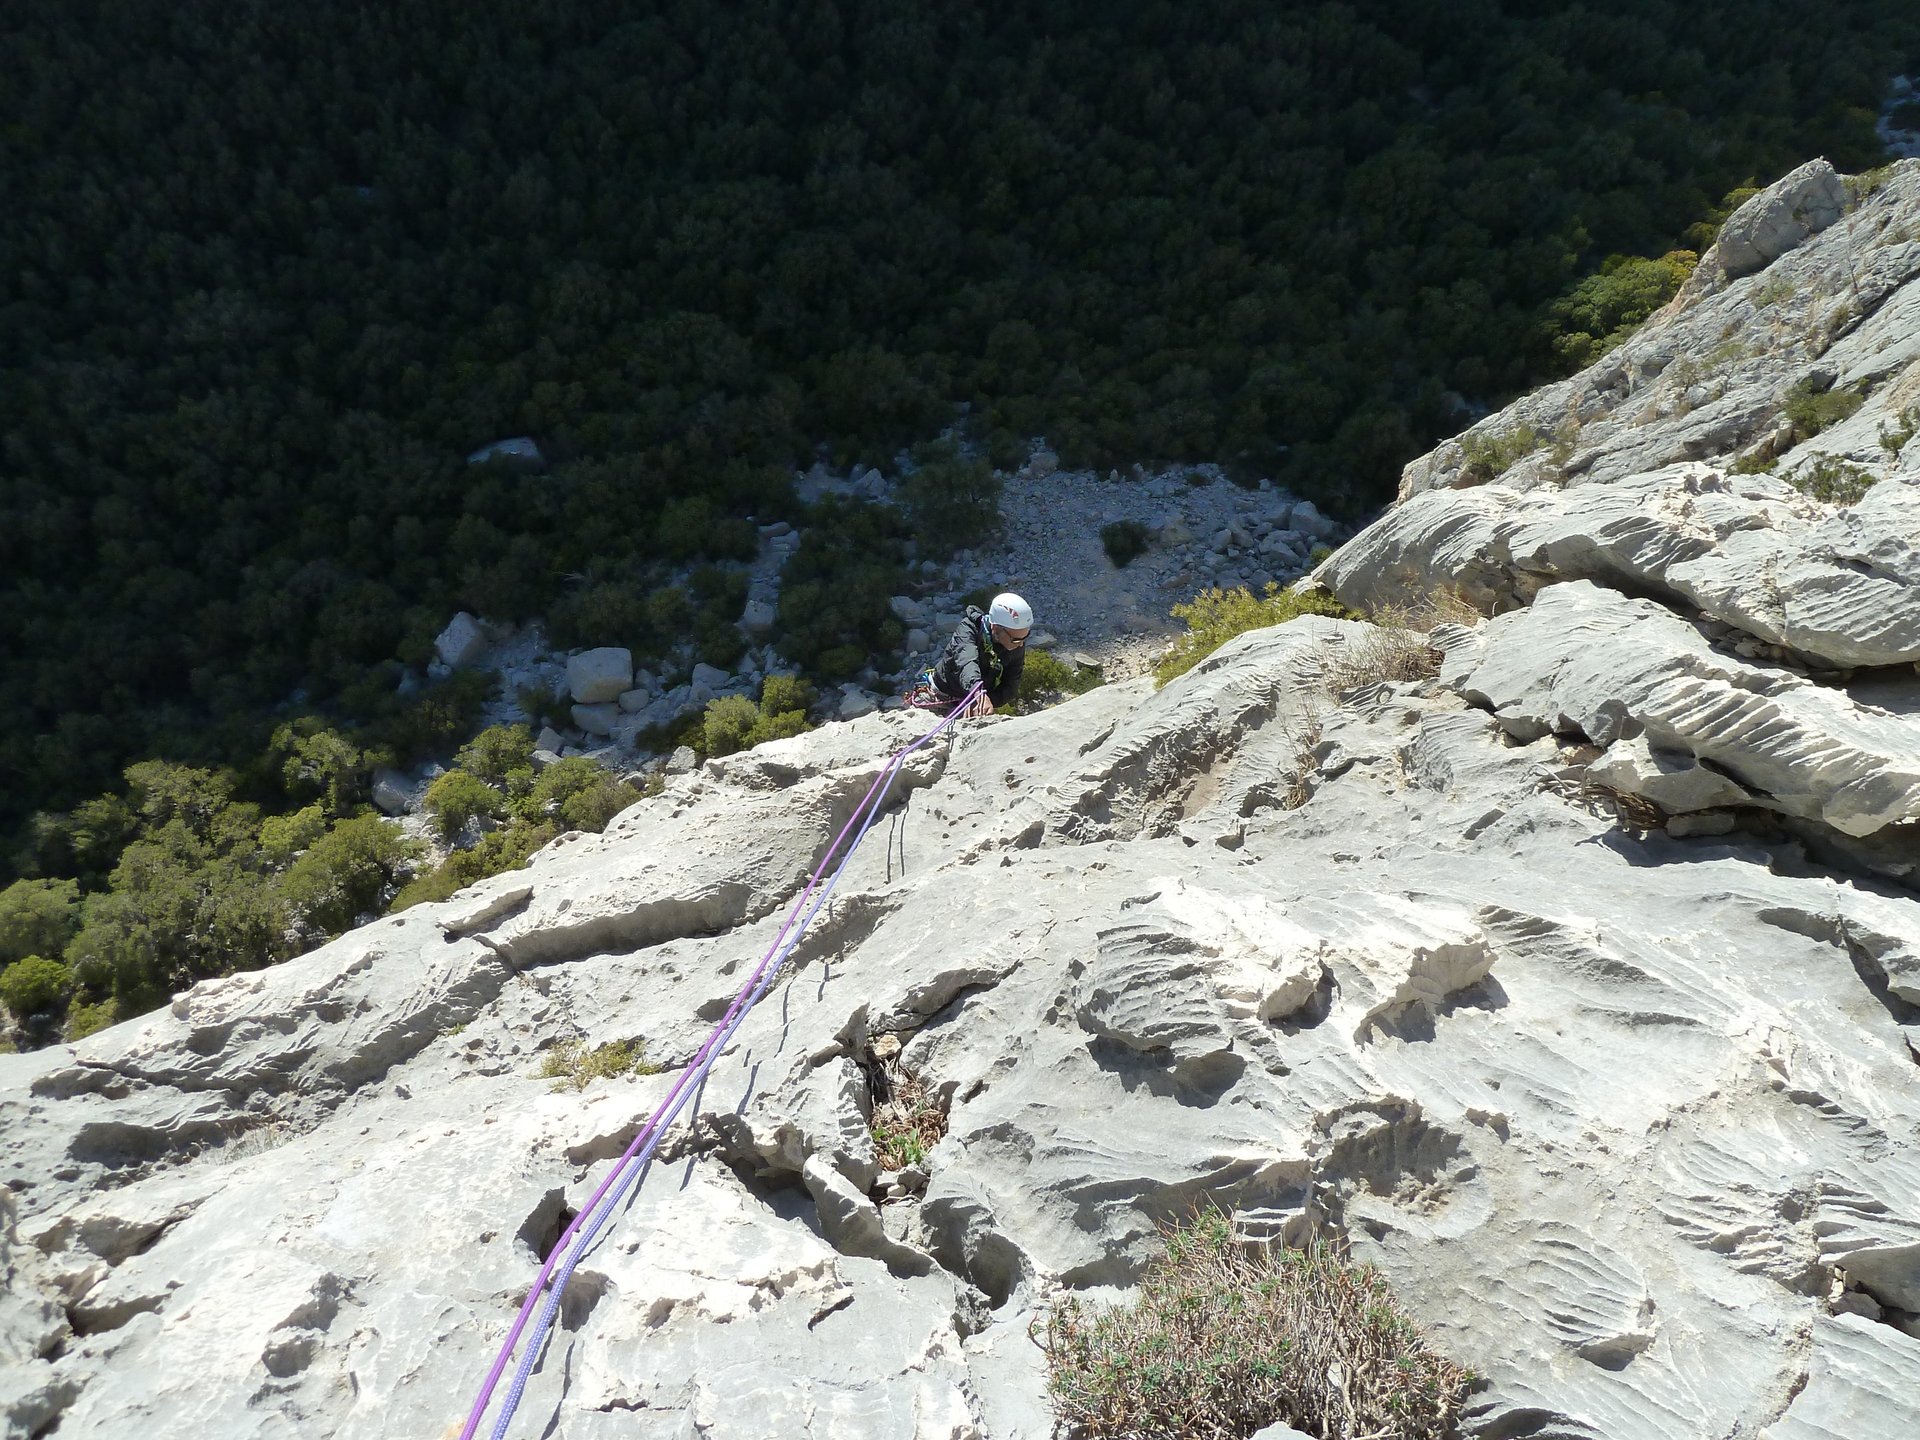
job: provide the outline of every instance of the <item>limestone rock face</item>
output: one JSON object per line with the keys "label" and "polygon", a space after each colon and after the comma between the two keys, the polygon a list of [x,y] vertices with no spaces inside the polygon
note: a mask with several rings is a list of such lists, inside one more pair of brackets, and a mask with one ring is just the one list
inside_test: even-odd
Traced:
{"label": "limestone rock face", "polygon": [[1920,473],[1883,479],[1856,506],[1836,511],[1770,477],[1735,474],[1694,462],[1616,481],[1524,490],[1496,483],[1474,489],[1425,491],[1398,507],[1326,562],[1317,575],[1343,601],[1358,606],[1413,602],[1444,587],[1489,613],[1524,604],[1545,585],[1577,578],[1659,596],[1809,661],[1840,668],[1920,663]]}
{"label": "limestone rock face", "polygon": [[[1686,461],[1774,463],[1788,479],[1836,462],[1859,467],[1874,479],[1920,472],[1920,447],[1901,416],[1920,401],[1920,230],[1920,160],[1906,160],[1853,208],[1750,273],[1729,271],[1711,250],[1677,297],[1622,344],[1578,375],[1535,391],[1405,467],[1401,499],[1429,490],[1472,487],[1494,480],[1515,489],[1612,482]],[[1865,402],[1853,416],[1796,443],[1781,437],[1796,387],[1862,392]],[[1779,184],[1747,204],[1738,215],[1801,214],[1808,223],[1827,213],[1832,194],[1818,162]],[[1476,443],[1501,437],[1523,456],[1499,475],[1473,457]],[[1739,254],[1772,248],[1783,233],[1761,227]]]}
{"label": "limestone rock face", "polygon": [[[1557,478],[1545,453],[1487,484],[1445,448],[1414,468],[1410,499],[1336,555],[1321,577],[1365,605],[1448,586],[1489,617],[1416,635],[1317,615],[1234,639],[1165,688],[1124,680],[1037,714],[970,721],[917,748],[891,780],[881,815],[772,987],[716,1061],[645,1176],[580,1259],[510,1434],[1043,1440],[1055,1430],[1033,1324],[1062,1293],[1122,1300],[1176,1219],[1215,1205],[1252,1241],[1332,1235],[1380,1269],[1434,1346],[1482,1376],[1461,1433],[1560,1440],[1908,1440],[1920,1431],[1920,701],[1913,649],[1915,450],[1883,450],[1877,487],[1846,508],[1721,463],[1811,364],[1884,382],[1867,400],[1887,416],[1920,345],[1900,324],[1920,248],[1896,234],[1920,203],[1914,167],[1744,279],[1716,272],[1587,376],[1522,402],[1498,424],[1595,405]],[[200,984],[158,1011],[73,1044],[0,1061],[0,1433],[30,1435],[420,1437],[457,1428],[544,1258],[719,1022],[889,756],[938,722],[900,709],[698,764],[690,752],[600,835],[563,835],[520,869],[372,923],[279,968]],[[1760,315],[1765,278],[1782,278],[1781,350],[1682,413],[1677,367],[1734,318]],[[541,1076],[562,1045],[624,1044],[647,1063],[576,1090]],[[1840,289],[1825,268],[1845,255],[1869,307],[1818,354],[1798,348]],[[914,1093],[922,1152],[904,1164],[885,1107]],[[1791,227],[1756,219],[1747,243],[1778,248]]]}

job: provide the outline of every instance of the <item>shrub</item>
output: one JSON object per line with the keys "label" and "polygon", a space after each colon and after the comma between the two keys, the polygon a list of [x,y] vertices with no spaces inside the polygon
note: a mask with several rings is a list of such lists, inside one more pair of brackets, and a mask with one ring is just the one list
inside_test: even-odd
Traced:
{"label": "shrub", "polygon": [[816,701],[817,694],[813,686],[799,675],[770,674],[764,678],[759,704],[762,715],[779,716],[798,711],[803,717]]}
{"label": "shrub", "polygon": [[907,584],[899,516],[887,507],[829,500],[811,510],[801,546],[786,567],[776,622],[780,650],[802,666],[826,679],[850,678],[869,662],[897,652],[905,630],[888,606],[890,597],[901,592]]}
{"label": "shrub", "polygon": [[445,843],[453,844],[471,821],[479,817],[497,818],[505,812],[505,796],[477,776],[461,769],[452,769],[438,777],[429,788],[422,800],[422,806],[433,819],[436,832]]}
{"label": "shrub", "polygon": [[73,979],[66,964],[37,955],[29,955],[8,965],[0,973],[0,1003],[15,1016],[22,1018],[57,1008],[73,989]]}
{"label": "shrub", "polygon": [[1118,568],[1123,568],[1148,548],[1149,529],[1143,522],[1129,519],[1112,522],[1102,527],[1100,533],[1103,546],[1110,561]]}
{"label": "shrub", "polygon": [[338,823],[316,842],[287,870],[279,889],[284,900],[304,923],[332,937],[352,927],[361,916],[380,913],[389,890],[421,853],[421,846],[396,825],[371,812]]}
{"label": "shrub", "polygon": [[1693,251],[1676,250],[1655,259],[1616,255],[1607,257],[1598,273],[1585,278],[1549,307],[1546,331],[1552,350],[1571,368],[1578,369],[1605,355],[1635,331],[1650,316],[1675,295],[1697,265],[1698,257]]}
{"label": "shrub", "polygon": [[480,732],[456,753],[453,765],[492,785],[511,787],[519,777],[531,778],[533,737],[525,725],[499,725]]}
{"label": "shrub", "polygon": [[1001,483],[986,459],[965,460],[949,446],[935,447],[928,459],[902,481],[900,492],[910,532],[923,553],[932,557],[947,557],[957,550],[974,548],[993,538],[1001,528],[1000,501]]}
{"label": "shrub", "polygon": [[36,955],[61,955],[78,926],[78,884],[70,880],[19,880],[0,891],[0,967]]}
{"label": "shrub", "polygon": [[1920,429],[1920,405],[1910,405],[1902,409],[1894,421],[1882,423],[1877,434],[1881,447],[1891,454],[1898,455]]}
{"label": "shrub", "polygon": [[563,685],[526,684],[516,688],[514,698],[520,710],[533,722],[560,728],[571,722],[571,696]]}
{"label": "shrub", "polygon": [[1521,459],[1543,447],[1548,441],[1532,426],[1521,426],[1506,431],[1483,434],[1467,433],[1462,435],[1459,442],[1465,457],[1463,472],[1468,479],[1477,483],[1485,483],[1499,477]]}
{"label": "shrub", "polygon": [[747,735],[759,718],[758,708],[753,701],[743,695],[718,696],[707,705],[704,720],[704,753],[711,758],[731,754],[747,747]]}
{"label": "shrub", "polygon": [[552,1090],[583,1091],[593,1080],[630,1074],[643,1076],[660,1073],[660,1067],[648,1061],[642,1044],[637,1041],[610,1042],[588,1050],[578,1039],[558,1042],[546,1055],[536,1075],[540,1078],[555,1080]]}
{"label": "shrub", "polygon": [[531,855],[559,833],[551,822],[516,824],[483,836],[473,847],[450,855],[439,867],[408,882],[394,897],[388,913],[397,913],[420,903],[442,900],[485,878],[523,866]]}
{"label": "shrub", "polygon": [[1029,651],[1026,657],[1017,697],[1023,709],[1039,704],[1051,695],[1075,696],[1096,688],[1102,683],[1102,675],[1098,669],[1062,661],[1047,650]]}
{"label": "shrub", "polygon": [[1089,1439],[1176,1435],[1201,1440],[1236,1440],[1278,1421],[1317,1435],[1391,1436],[1396,1440],[1437,1440],[1450,1434],[1473,1375],[1428,1349],[1372,1267],[1350,1265],[1330,1247],[1248,1254],[1235,1244],[1225,1215],[1203,1214],[1166,1232],[1165,1253],[1150,1265],[1132,1304],[1097,1310],[1071,1295],[1051,1308],[1040,1334],[1054,1407],[1062,1423]]}
{"label": "shrub", "polygon": [[1792,424],[1795,443],[1806,440],[1856,413],[1864,403],[1864,395],[1853,389],[1822,389],[1810,378],[1798,382],[1789,392],[1783,406],[1783,414]]}
{"label": "shrub", "polygon": [[1161,686],[1192,668],[1232,638],[1247,631],[1275,626],[1307,613],[1348,618],[1352,613],[1337,601],[1319,592],[1281,591],[1275,583],[1268,584],[1264,598],[1257,598],[1244,588],[1231,590],[1209,589],[1171,610],[1173,617],[1184,621],[1189,628],[1155,667],[1156,680]]}
{"label": "shrub", "polygon": [[278,727],[269,746],[269,754],[280,761],[280,779],[288,795],[296,799],[318,799],[329,818],[341,816],[365,800],[371,767],[364,752],[347,739],[312,716]]}
{"label": "shrub", "polygon": [[119,1003],[110,998],[93,1004],[73,1003],[69,1005],[63,1029],[63,1039],[73,1042],[111,1026],[121,1018]]}
{"label": "shrub", "polygon": [[599,834],[620,813],[650,795],[659,793],[664,784],[662,777],[650,776],[646,788],[627,783],[604,770],[592,783],[573,792],[559,804],[558,813],[567,829]]}
{"label": "shrub", "polygon": [[1789,483],[1802,492],[1821,502],[1843,507],[1857,504],[1877,482],[1877,477],[1865,467],[1833,456],[1821,456],[1789,477]]}
{"label": "shrub", "polygon": [[278,866],[285,866],[299,853],[308,849],[326,832],[328,825],[326,810],[319,801],[290,814],[266,817],[261,823],[260,847],[272,863]]}

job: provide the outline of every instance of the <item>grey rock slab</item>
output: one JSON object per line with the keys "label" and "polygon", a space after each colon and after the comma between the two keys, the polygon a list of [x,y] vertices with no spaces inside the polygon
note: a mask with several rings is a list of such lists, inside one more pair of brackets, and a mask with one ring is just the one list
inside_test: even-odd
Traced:
{"label": "grey rock slab", "polygon": [[1522,739],[1575,731],[1602,747],[1642,733],[1651,744],[1710,765],[1746,790],[1750,803],[1822,824],[1856,838],[1920,818],[1920,722],[1857,705],[1843,692],[1818,686],[1793,673],[1715,652],[1697,630],[1651,601],[1631,600],[1578,580],[1542,590],[1530,608],[1494,618],[1450,651],[1444,675],[1467,699],[1491,709]]}
{"label": "grey rock slab", "polygon": [[[1906,1435],[1920,1423],[1905,1335],[1823,1309],[1834,1276],[1890,1303],[1909,1294],[1920,1194],[1913,1029],[1911,897],[1762,844],[1629,833],[1577,792],[1589,754],[1546,734],[1559,719],[1626,726],[1674,683],[1721,675],[1740,703],[1780,702],[1779,671],[1675,644],[1672,616],[1645,601],[1580,602],[1577,581],[1543,590],[1530,610],[1443,636],[1459,690],[1417,679],[1328,693],[1329,660],[1377,632],[1317,616],[1242,636],[1166,687],[1126,680],[1032,716],[965,722],[913,754],[887,810],[637,1188],[583,1260],[525,1398],[526,1434],[1043,1436],[1050,1427],[1044,1374],[1027,1329],[1062,1289],[1117,1300],[1155,1254],[1162,1226],[1201,1205],[1317,1219],[1380,1269],[1435,1345],[1488,1378],[1466,1430],[1678,1440],[1756,1433]],[[830,727],[680,776],[596,835],[563,837],[516,871],[364,928],[281,968],[200,986],[167,1010],[48,1053],[0,1057],[0,1159],[39,1286],[103,1326],[47,1359],[40,1404],[73,1433],[435,1435],[464,1412],[567,1210],[583,1205],[780,933],[785,916],[891,753],[935,721],[901,712]],[[871,1206],[870,1063],[884,1048],[945,1112],[920,1201]],[[557,1041],[639,1040],[664,1072],[557,1090],[535,1072]],[[1503,655],[1523,704],[1492,714]],[[1841,761],[1812,754],[1798,766],[1837,783]]]}
{"label": "grey rock slab", "polygon": [[1915,1376],[1920,1375],[1920,1342],[1892,1328],[1845,1314],[1816,1323],[1806,1385],[1780,1420],[1760,1432],[1760,1440],[1896,1440],[1913,1433]]}
{"label": "grey rock slab", "polygon": [[1519,490],[1497,485],[1416,495],[1325,562],[1315,577],[1350,605],[1416,604],[1435,591],[1448,588],[1488,613],[1525,603],[1546,584],[1579,578],[1669,597],[1764,640],[1836,666],[1887,666],[1920,659],[1920,487],[1885,480],[1858,506],[1835,513],[1770,478],[1726,474],[1705,465],[1689,464],[1650,474],[1552,489]]}

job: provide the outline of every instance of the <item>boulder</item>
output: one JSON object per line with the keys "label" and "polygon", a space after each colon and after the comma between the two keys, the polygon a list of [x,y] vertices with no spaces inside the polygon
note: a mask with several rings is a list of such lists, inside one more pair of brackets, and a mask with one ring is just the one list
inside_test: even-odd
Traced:
{"label": "boulder", "polygon": [[772,601],[764,599],[748,599],[738,623],[746,633],[757,638],[764,638],[773,631],[777,620],[777,607]]}
{"label": "boulder", "polygon": [[591,705],[614,700],[632,686],[633,671],[631,652],[623,647],[603,647],[579,652],[568,658],[567,677],[572,698],[580,704]]}
{"label": "boulder", "polygon": [[627,714],[618,703],[604,703],[578,704],[571,707],[571,715],[575,725],[588,735],[605,738],[611,736]]}
{"label": "boulder", "polygon": [[691,675],[691,684],[695,686],[704,686],[713,691],[717,691],[726,686],[732,677],[730,672],[712,665],[702,663],[694,665]]}
{"label": "boulder", "polygon": [[1825,159],[1808,162],[1749,199],[1724,223],[1707,259],[1717,261],[1731,279],[1757,272],[1845,214],[1849,198],[1845,182]]}
{"label": "boulder", "polygon": [[535,748],[557,754],[565,748],[565,739],[550,726],[543,726],[535,740]]}
{"label": "boulder", "polygon": [[889,599],[890,612],[905,625],[912,626],[924,625],[927,618],[926,606],[911,597],[897,594]]}
{"label": "boulder", "polygon": [[836,710],[837,717],[842,720],[853,720],[872,713],[878,708],[874,698],[863,690],[856,687],[846,688]]}
{"label": "boulder", "polygon": [[1311,501],[1301,501],[1293,506],[1289,521],[1289,528],[1316,541],[1326,540],[1336,530],[1336,522],[1322,515]]}
{"label": "boulder", "polygon": [[637,687],[631,690],[623,691],[617,698],[617,704],[621,710],[630,714],[636,714],[645,710],[653,703],[655,696],[653,690]]}
{"label": "boulder", "polygon": [[371,789],[371,797],[375,806],[385,814],[395,816],[412,813],[418,808],[416,784],[408,776],[394,769],[382,767],[374,772]]}
{"label": "boulder", "polygon": [[435,643],[435,652],[439,662],[456,669],[475,663],[486,653],[488,641],[477,619],[463,610],[457,613],[437,637]]}
{"label": "boulder", "polygon": [[698,758],[693,750],[687,746],[679,746],[669,756],[662,768],[664,773],[675,776],[689,774],[698,767]]}

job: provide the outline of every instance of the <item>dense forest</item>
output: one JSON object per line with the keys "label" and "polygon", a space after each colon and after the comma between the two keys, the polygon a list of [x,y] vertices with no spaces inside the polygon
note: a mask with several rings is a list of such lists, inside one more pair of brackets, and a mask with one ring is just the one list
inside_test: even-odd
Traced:
{"label": "dense forest", "polygon": [[[1003,465],[1043,434],[1069,465],[1213,459],[1354,513],[1382,501],[1407,457],[1592,348],[1566,317],[1595,311],[1592,275],[1703,243],[1729,192],[1823,153],[1848,170],[1881,163],[1871,121],[1893,73],[1920,68],[1920,13],[1906,0],[1463,0],[1459,3],[1112,0],[982,8],[897,0],[293,6],[233,0],[11,0],[0,22],[11,62],[0,105],[0,819],[5,879],[98,890],[138,836],[197,811],[159,771],[122,782],[130,761],[201,765],[226,804],[280,811],[316,802],[293,752],[320,741],[387,758],[458,743],[470,692],[396,700],[395,682],[457,606],[504,621],[542,615],[574,643],[655,643],[690,630],[724,653],[748,519],[801,518],[790,476],[816,456],[880,462],[956,423]],[[478,445],[532,434],[552,462],[542,473],[465,463]],[[839,516],[845,547],[802,552],[818,585],[887,522]],[[858,655],[858,630],[792,638],[812,655]]]}

